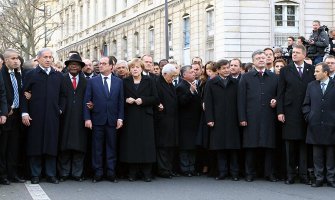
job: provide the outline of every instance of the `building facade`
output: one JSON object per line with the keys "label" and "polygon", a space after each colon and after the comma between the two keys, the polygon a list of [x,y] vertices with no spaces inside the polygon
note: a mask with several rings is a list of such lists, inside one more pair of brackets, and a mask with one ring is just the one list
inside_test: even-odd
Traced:
{"label": "building facade", "polygon": [[[331,27],[335,27],[335,0],[207,0],[168,0],[168,34],[169,56],[181,64],[190,64],[192,56],[200,56],[205,61],[223,59],[240,58],[245,62],[250,61],[251,52],[257,49],[261,49],[266,47],[285,46],[287,36],[303,36],[308,37],[312,29],[312,20],[320,20],[322,24]],[[55,37],[57,52],[60,59],[65,61],[70,50],[77,50],[84,57],[92,59],[98,59],[102,56],[113,55],[119,59],[130,60],[131,58],[149,54],[153,56],[156,62],[165,57],[165,0],[59,0],[58,7],[60,11],[59,19],[63,25]]]}

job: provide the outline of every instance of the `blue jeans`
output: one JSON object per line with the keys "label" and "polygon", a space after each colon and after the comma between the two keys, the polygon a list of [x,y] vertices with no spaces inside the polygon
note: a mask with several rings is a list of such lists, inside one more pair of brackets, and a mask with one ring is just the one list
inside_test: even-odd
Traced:
{"label": "blue jeans", "polygon": [[317,56],[314,58],[313,65],[315,65],[323,61],[323,56]]}

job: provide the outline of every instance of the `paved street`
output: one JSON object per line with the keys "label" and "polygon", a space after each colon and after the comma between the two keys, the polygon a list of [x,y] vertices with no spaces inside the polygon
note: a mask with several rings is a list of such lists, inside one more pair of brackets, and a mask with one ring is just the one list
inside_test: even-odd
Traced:
{"label": "paved street", "polygon": [[[94,184],[87,180],[81,183],[69,181],[55,185],[43,182],[40,185],[47,196],[38,195],[38,191],[35,191],[35,199],[41,200],[43,199],[60,200],[128,200],[189,200],[223,200],[241,200],[246,199],[250,200],[259,199],[284,200],[282,199],[303,200],[310,199],[331,200],[335,200],[335,189],[331,188],[325,186],[321,188],[312,188],[303,184],[286,185],[282,182],[272,183],[261,180],[257,180],[249,184],[243,180],[236,182],[230,180],[216,181],[211,178],[203,177],[193,177],[189,178],[183,177],[178,177],[173,179],[157,179],[150,183],[146,183],[141,181],[133,182],[129,182],[125,180],[120,180],[119,183],[112,183],[104,181]],[[33,199],[27,189],[32,186],[29,184],[13,184],[9,186],[0,186],[0,200],[29,200]]]}

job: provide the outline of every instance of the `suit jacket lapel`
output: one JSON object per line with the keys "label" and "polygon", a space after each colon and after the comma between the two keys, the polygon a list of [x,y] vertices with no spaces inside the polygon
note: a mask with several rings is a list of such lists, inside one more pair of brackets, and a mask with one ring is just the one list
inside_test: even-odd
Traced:
{"label": "suit jacket lapel", "polygon": [[[323,93],[324,96],[327,95],[327,94],[331,89],[332,88],[334,87],[334,81],[331,80],[330,79],[326,89],[324,95]],[[321,90],[321,87],[320,88]]]}
{"label": "suit jacket lapel", "polygon": [[[299,74],[297,69],[294,64],[293,62],[289,67],[290,71],[292,71],[293,74],[297,76],[301,81],[302,79]],[[303,77],[304,77],[304,73],[306,69],[305,67],[303,73]]]}
{"label": "suit jacket lapel", "polygon": [[175,97],[175,93],[168,83],[167,83],[163,77],[162,76],[162,81],[161,79],[163,87],[165,87],[165,88],[171,95],[171,96]]}
{"label": "suit jacket lapel", "polygon": [[108,98],[108,94],[106,94],[103,81],[102,80],[102,76],[100,73],[98,80],[97,78],[98,83],[98,87],[100,87],[100,91],[102,91],[102,92],[106,98]]}

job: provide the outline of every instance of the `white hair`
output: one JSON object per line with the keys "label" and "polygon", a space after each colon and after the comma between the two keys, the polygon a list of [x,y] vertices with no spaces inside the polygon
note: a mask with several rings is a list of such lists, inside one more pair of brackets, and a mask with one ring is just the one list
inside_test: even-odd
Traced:
{"label": "white hair", "polygon": [[128,62],[124,60],[118,60],[116,64],[116,65],[123,64],[128,68]]}
{"label": "white hair", "polygon": [[167,64],[163,67],[162,72],[162,74],[168,74],[177,73],[177,71],[176,67],[172,64]]}

